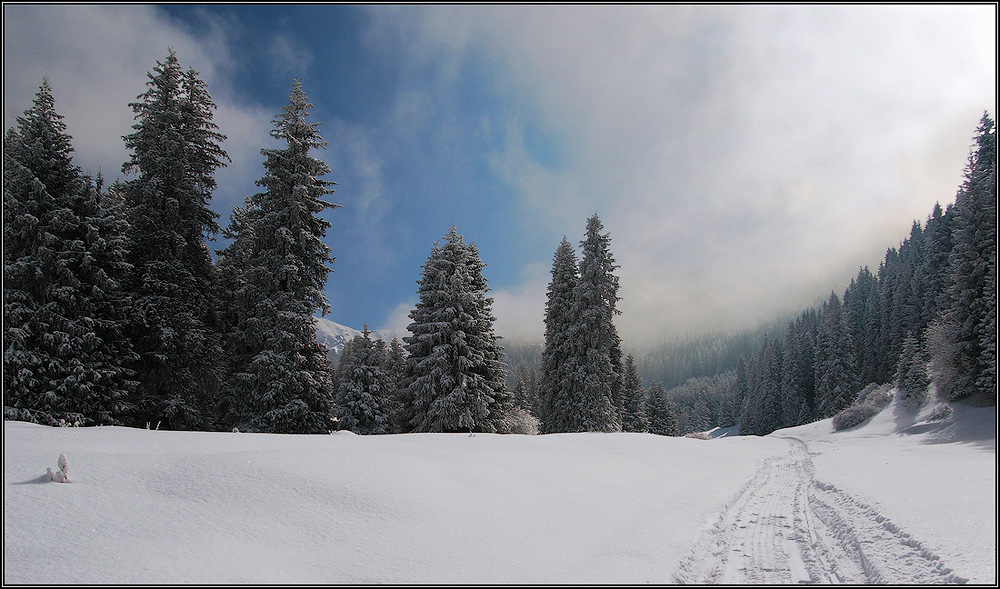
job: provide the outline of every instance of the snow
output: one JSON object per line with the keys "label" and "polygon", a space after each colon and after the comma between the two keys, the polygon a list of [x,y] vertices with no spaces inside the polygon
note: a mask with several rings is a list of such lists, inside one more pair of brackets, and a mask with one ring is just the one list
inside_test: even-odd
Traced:
{"label": "snow", "polygon": [[934,410],[934,405],[927,406],[918,416],[902,410],[894,404],[871,419],[866,425],[833,433],[828,420],[779,431],[776,435],[793,436],[807,443],[816,469],[815,479],[831,483],[870,506],[909,533],[960,575],[977,583],[996,583],[997,543],[997,510],[996,407],[972,407],[962,404],[950,404],[954,412],[950,419],[928,423],[923,419]]}
{"label": "snow", "polygon": [[[912,573],[911,581],[996,583],[996,409],[955,405],[951,418],[931,424],[896,414],[892,405],[865,425],[835,433],[828,420],[759,437],[728,436],[705,440],[637,434],[578,433],[537,436],[478,434],[423,434],[360,436],[345,432],[322,436],[150,431],[117,427],[54,428],[18,422],[4,422],[4,583],[491,583],[665,583],[703,581],[702,570],[715,582],[749,581],[762,574],[739,563],[784,564],[785,571],[769,571],[769,580],[827,580],[826,569],[857,581],[865,572],[830,537],[876,525],[883,536],[865,562],[877,568],[900,550],[917,551],[915,566],[883,567],[880,579],[887,583]],[[53,484],[45,473],[62,453],[74,467],[69,484]],[[762,530],[763,506],[770,508],[768,535],[756,535],[756,548],[737,545],[743,529]],[[808,489],[817,504],[787,489]],[[840,518],[826,518],[820,508],[839,512]]]}

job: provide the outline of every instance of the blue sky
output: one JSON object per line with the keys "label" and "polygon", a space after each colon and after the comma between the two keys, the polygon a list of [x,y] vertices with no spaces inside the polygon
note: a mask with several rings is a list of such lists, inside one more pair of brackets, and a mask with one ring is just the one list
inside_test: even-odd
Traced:
{"label": "blue sky", "polygon": [[628,343],[643,344],[689,333],[737,329],[799,310],[843,289],[861,265],[875,266],[938,201],[952,202],[981,112],[996,113],[996,6],[655,6],[69,5],[6,5],[4,9],[4,129],[28,106],[44,75],[50,78],[58,111],[65,115],[80,167],[114,177],[127,156],[121,141],[133,122],[127,104],[144,90],[145,74],[173,47],[182,65],[200,70],[218,107],[216,118],[233,164],[220,172],[213,204],[223,226],[262,174],[260,148],[275,146],[267,135],[295,77],[301,78],[329,149],[320,152],[338,184],[327,242],[336,258],[326,291],[334,321],[355,327],[405,327],[423,261],[452,224],[480,249],[493,295],[498,334],[513,339],[539,339],[552,255],[563,235],[579,243],[588,216],[600,214],[621,267],[620,330]]}

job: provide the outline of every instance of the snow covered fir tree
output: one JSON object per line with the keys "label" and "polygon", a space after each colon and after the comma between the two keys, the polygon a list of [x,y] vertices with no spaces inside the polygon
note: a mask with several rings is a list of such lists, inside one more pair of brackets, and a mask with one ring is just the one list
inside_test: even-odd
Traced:
{"label": "snow covered fir tree", "polygon": [[401,408],[396,421],[403,432],[501,432],[506,417],[513,410],[513,398],[507,388],[500,343],[493,329],[492,299],[487,296],[488,286],[482,272],[484,265],[474,244],[467,243],[453,225],[445,236],[443,245],[436,242],[423,268],[418,290],[419,300],[409,316],[413,322],[407,328],[412,335],[404,338],[407,355],[406,382],[401,391]]}
{"label": "snow covered fir tree", "polygon": [[576,361],[571,339],[573,292],[578,280],[578,265],[575,251],[565,236],[555,252],[551,272],[552,278],[548,287],[545,311],[545,343],[543,353],[539,392],[541,412],[539,416],[544,434],[563,430],[566,414],[572,410],[568,403],[568,396],[562,393],[571,389]]}
{"label": "snow covered fir tree", "polygon": [[16,120],[16,126],[5,133],[3,153],[4,239],[4,357],[3,382],[5,419],[18,419],[48,424],[110,425],[122,423],[132,410],[131,395],[135,385],[129,365],[134,356],[129,340],[124,337],[130,306],[123,284],[127,276],[124,220],[113,202],[102,197],[101,188],[73,164],[71,139],[55,107],[50,85],[45,79],[37,93],[32,107]]}
{"label": "snow covered fir tree", "polygon": [[337,389],[334,406],[335,417],[339,420],[336,428],[366,435],[394,433],[391,419],[395,410],[395,385],[388,350],[383,340],[372,341],[366,325],[361,336],[356,336],[346,344],[337,369]]}
{"label": "snow covered fir tree", "polygon": [[289,101],[275,120],[271,136],[287,144],[281,149],[263,149],[265,174],[257,183],[265,190],[248,198],[244,207],[235,209],[227,234],[234,242],[219,253],[220,274],[226,296],[226,311],[224,315],[226,355],[229,363],[222,395],[227,424],[245,431],[284,433],[323,433],[331,430],[332,369],[323,346],[317,341],[313,313],[329,310],[323,291],[333,258],[322,240],[331,223],[319,216],[323,211],[341,206],[322,200],[333,192],[334,182],[321,178],[330,172],[329,166],[309,152],[325,146],[315,123],[308,120],[310,104],[299,80],[295,80],[289,94]]}
{"label": "snow covered fir tree", "polygon": [[610,250],[610,235],[602,233],[603,225],[595,213],[588,221],[579,266],[575,262],[575,253],[565,238],[556,251],[546,307],[546,345],[543,357],[542,393],[545,407],[543,431],[547,433],[582,431],[621,431],[623,374],[621,342],[613,321],[618,300],[618,279],[614,272],[617,266]]}
{"label": "snow covered fir tree", "polygon": [[159,62],[148,75],[147,90],[131,105],[135,115],[134,132],[123,138],[132,158],[123,165],[122,172],[135,176],[123,185],[128,222],[128,260],[133,268],[128,287],[132,295],[130,338],[139,357],[134,366],[137,381],[135,426],[151,425],[167,429],[207,429],[213,427],[214,407],[221,377],[222,346],[217,314],[219,306],[215,269],[206,241],[208,235],[218,232],[217,215],[209,206],[216,184],[213,173],[229,159],[219,144],[225,139],[212,121],[214,105],[203,82],[194,69],[183,70],[172,50],[163,63]]}

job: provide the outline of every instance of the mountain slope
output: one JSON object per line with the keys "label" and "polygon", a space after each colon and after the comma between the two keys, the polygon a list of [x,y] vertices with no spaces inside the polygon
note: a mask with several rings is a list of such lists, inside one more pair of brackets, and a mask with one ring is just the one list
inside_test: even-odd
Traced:
{"label": "mountain slope", "polygon": [[[315,317],[317,339],[327,347],[329,357],[334,366],[337,366],[345,344],[354,337],[362,335],[361,331],[351,328],[321,317]],[[398,337],[401,343],[408,332],[389,330],[374,330],[370,336],[374,339],[381,339],[390,342],[394,337]]]}

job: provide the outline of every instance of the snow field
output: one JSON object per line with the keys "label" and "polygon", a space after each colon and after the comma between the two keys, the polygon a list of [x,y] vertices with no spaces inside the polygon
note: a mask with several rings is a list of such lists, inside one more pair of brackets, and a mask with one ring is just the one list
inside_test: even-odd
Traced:
{"label": "snow field", "polygon": [[[17,422],[4,422],[4,583],[480,583],[882,583],[887,584],[996,583],[996,408],[956,405],[947,420],[925,421],[933,407],[913,416],[891,405],[862,426],[834,433],[829,419],[762,437],[673,438],[644,434],[558,434],[546,436],[442,434],[359,436],[347,432],[310,436],[152,431],[123,428],[53,428]],[[73,470],[69,484],[54,484],[45,472],[61,453],[66,455]]]}
{"label": "snow field", "polygon": [[961,404],[950,404],[954,412],[951,418],[934,422],[924,421],[936,406],[932,403],[916,415],[898,409],[895,402],[862,426],[832,433],[827,420],[775,432],[775,436],[792,436],[806,443],[815,469],[815,480],[822,486],[835,490],[872,510],[907,537],[901,537],[900,541],[919,542],[921,549],[939,558],[956,578],[965,578],[974,583],[996,583],[997,543],[997,505],[996,407],[972,407]]}
{"label": "snow field", "polygon": [[[758,462],[787,446],[783,441],[764,437],[708,441],[637,434],[569,434],[533,436],[445,434],[296,436],[145,431],[123,428],[58,429],[5,421],[4,581],[10,583],[408,583],[616,583],[667,582],[698,529],[712,520],[719,504],[754,474]],[[43,484],[44,468],[61,453],[68,455],[75,475],[69,485]]]}

